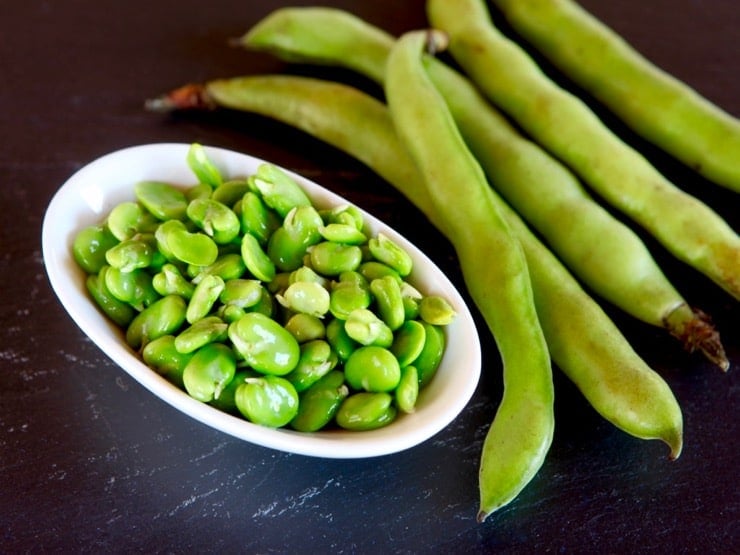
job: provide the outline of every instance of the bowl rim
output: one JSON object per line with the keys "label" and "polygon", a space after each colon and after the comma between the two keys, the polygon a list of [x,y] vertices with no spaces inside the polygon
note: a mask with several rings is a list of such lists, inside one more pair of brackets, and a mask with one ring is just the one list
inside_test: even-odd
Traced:
{"label": "bowl rim", "polygon": [[[324,458],[364,458],[390,454],[413,447],[429,439],[451,423],[468,404],[478,384],[481,368],[481,348],[476,326],[469,309],[458,290],[431,259],[398,232],[358,206],[368,227],[374,234],[381,230],[408,250],[415,262],[411,281],[426,293],[438,292],[446,297],[457,310],[457,318],[446,329],[448,341],[437,375],[421,393],[418,408],[414,413],[401,415],[390,425],[376,430],[357,432],[337,430],[306,433],[285,428],[275,429],[257,425],[196,400],[150,368],[125,344],[123,332],[99,311],[87,294],[84,282],[85,275],[73,259],[71,249],[74,234],[86,225],[100,222],[116,203],[133,199],[133,185],[139,180],[152,179],[192,186],[196,182],[185,161],[190,144],[165,142],[129,146],[100,156],[74,172],[55,193],[46,210],[42,226],[42,256],[50,285],[69,316],[98,348],[146,389],[176,409],[212,428],[257,445],[291,453]],[[211,146],[204,146],[211,160],[230,178],[252,173],[257,165],[270,161],[237,151]],[[351,202],[305,177],[274,163],[296,179],[317,206],[326,207]]]}

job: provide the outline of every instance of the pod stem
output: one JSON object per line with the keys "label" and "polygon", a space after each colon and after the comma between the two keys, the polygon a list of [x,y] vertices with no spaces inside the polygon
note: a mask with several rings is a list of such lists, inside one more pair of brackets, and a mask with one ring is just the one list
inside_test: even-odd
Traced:
{"label": "pod stem", "polygon": [[728,371],[730,364],[728,360],[718,332],[714,327],[708,315],[697,309],[693,309],[683,302],[682,304],[668,314],[664,319],[666,327],[674,337],[678,338],[688,352],[701,351],[709,361],[715,364],[724,372]]}
{"label": "pod stem", "polygon": [[156,98],[146,100],[145,105],[145,109],[152,112],[163,113],[168,113],[176,110],[199,109],[207,109],[209,110],[217,108],[216,102],[210,97],[204,84],[194,83],[179,87]]}

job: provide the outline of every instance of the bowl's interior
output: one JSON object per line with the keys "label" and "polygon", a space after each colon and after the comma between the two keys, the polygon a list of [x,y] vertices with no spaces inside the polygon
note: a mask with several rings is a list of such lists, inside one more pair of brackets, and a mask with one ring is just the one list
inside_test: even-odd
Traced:
{"label": "bowl's interior", "polygon": [[[408,250],[414,261],[414,271],[408,280],[426,294],[441,294],[452,303],[459,315],[447,329],[447,348],[436,377],[421,391],[415,413],[400,415],[391,425],[377,430],[358,432],[335,430],[307,434],[286,429],[270,429],[222,412],[192,398],[145,365],[125,343],[122,331],[98,310],[86,292],[84,272],[77,266],[71,254],[71,244],[76,233],[86,225],[102,222],[113,206],[125,200],[133,200],[133,185],[142,179],[157,180],[190,186],[196,181],[186,163],[187,144],[154,144],[128,148],[103,156],[79,170],[60,188],[48,207],[43,224],[42,243],[44,261],[51,285],[66,310],[81,329],[108,356],[145,387],[166,402],[205,424],[229,434],[256,444],[298,454],[335,458],[357,458],[387,454],[411,447],[429,438],[450,423],[466,405],[475,390],[480,372],[480,344],[472,317],[459,293],[436,265],[404,238],[369,214],[364,213],[368,227],[374,235],[381,230]],[[207,148],[208,155],[227,177],[233,178],[253,173],[263,160],[224,149]],[[293,174],[319,208],[340,205],[347,201],[301,176]]]}

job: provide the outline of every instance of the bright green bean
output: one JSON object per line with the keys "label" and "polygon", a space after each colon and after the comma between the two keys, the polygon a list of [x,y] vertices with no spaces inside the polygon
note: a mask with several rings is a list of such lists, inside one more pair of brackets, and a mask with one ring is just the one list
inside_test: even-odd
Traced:
{"label": "bright green bean", "polygon": [[164,335],[174,334],[182,325],[185,321],[186,303],[181,297],[174,295],[168,295],[155,302],[135,316],[127,328],[126,333],[126,341],[132,349],[138,350],[145,346],[148,342]]}
{"label": "bright green bean", "polygon": [[351,354],[345,364],[344,369],[346,381],[354,390],[363,390],[371,392],[390,392],[395,390],[401,379],[401,369],[397,359],[390,350],[377,346],[371,345],[359,347]]}
{"label": "bright green bean", "polygon": [[211,161],[202,145],[196,143],[192,143],[189,149],[186,157],[186,161],[189,167],[201,183],[207,185],[211,188],[215,189],[222,184],[223,179],[219,170]]}
{"label": "bright green bean", "polygon": [[110,319],[120,326],[124,327],[128,326],[135,316],[136,312],[132,306],[128,303],[120,300],[110,293],[105,284],[105,274],[109,267],[104,265],[97,275],[93,274],[88,276],[86,280],[86,288],[96,303]]}
{"label": "bright green bean", "polygon": [[134,192],[137,199],[148,211],[158,219],[164,221],[173,219],[177,220],[181,220],[185,219],[188,202],[184,193],[168,183],[153,181],[143,181],[137,183],[134,187]]}
{"label": "bright green bean", "polygon": [[217,342],[224,342],[228,337],[227,332],[228,324],[220,318],[216,316],[208,316],[196,321],[177,335],[175,339],[174,345],[178,352],[186,354],[191,353],[204,346],[210,343]]}
{"label": "bright green bean", "polygon": [[397,410],[393,404],[393,397],[387,392],[358,392],[350,395],[343,400],[336,414],[336,422],[340,427],[351,430],[370,430],[383,427],[391,423],[396,418]]}
{"label": "bright green bean", "polygon": [[298,411],[290,424],[296,430],[306,432],[314,432],[323,428],[332,421],[342,403],[349,393],[349,389],[344,383],[344,374],[338,370],[333,370],[321,378],[300,395],[300,401]]}
{"label": "bright green bean", "polygon": [[297,415],[299,406],[299,397],[292,384],[285,379],[274,375],[260,377],[248,378],[236,389],[235,400],[238,410],[249,420],[253,423],[269,427],[278,427],[285,426]]}
{"label": "bright green bean", "polygon": [[278,323],[267,316],[256,312],[250,312],[228,326],[228,335],[236,350],[253,369],[264,374],[279,375],[285,375],[294,369],[300,359],[300,346],[294,337]]}
{"label": "bright green bean", "polygon": [[103,266],[107,265],[106,256],[107,251],[119,242],[105,225],[93,225],[85,228],[76,234],[72,248],[73,256],[78,265],[88,274],[97,274]]}
{"label": "bright green bean", "polygon": [[218,399],[223,389],[233,380],[236,370],[236,358],[231,348],[221,343],[209,343],[195,352],[185,367],[183,373],[183,383],[188,395],[202,402],[210,402],[214,399]]}
{"label": "bright green bean", "polygon": [[214,306],[225,287],[225,283],[223,279],[216,275],[208,275],[197,284],[187,305],[186,320],[191,324],[203,318],[212,311]]}

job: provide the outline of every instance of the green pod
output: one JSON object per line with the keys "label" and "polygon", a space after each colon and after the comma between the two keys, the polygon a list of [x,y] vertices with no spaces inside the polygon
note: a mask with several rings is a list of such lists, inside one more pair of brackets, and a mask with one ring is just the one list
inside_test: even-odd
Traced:
{"label": "green pod", "polygon": [[152,285],[159,295],[165,296],[173,294],[178,295],[187,300],[191,298],[195,289],[195,285],[189,281],[185,279],[177,267],[172,264],[164,264],[159,272],[152,277]]}
{"label": "green pod", "polygon": [[377,311],[380,317],[390,329],[395,331],[405,322],[405,311],[402,297],[401,288],[397,280],[390,276],[378,278],[370,282],[370,290],[376,302]]}
{"label": "green pod", "polygon": [[259,166],[256,173],[250,176],[250,183],[258,190],[267,206],[272,207],[283,219],[294,208],[298,206],[308,206],[312,204],[309,198],[295,180],[284,171],[272,164],[264,163]]}
{"label": "green pod", "polygon": [[281,225],[281,220],[276,212],[267,207],[258,194],[248,191],[243,195],[240,207],[240,214],[241,228],[243,233],[253,235],[261,245],[266,245],[268,240],[272,235]]}
{"label": "green pod", "polygon": [[174,345],[178,352],[183,353],[191,353],[210,343],[217,342],[223,342],[227,340],[228,336],[227,332],[228,324],[216,316],[208,316],[197,321],[177,335],[175,339]]}
{"label": "green pod", "polygon": [[89,275],[86,279],[86,287],[95,302],[106,315],[109,318],[119,326],[124,327],[128,326],[137,313],[131,305],[118,299],[110,293],[105,285],[104,275],[108,267],[104,266],[98,275]]}
{"label": "green pod", "polygon": [[329,372],[334,369],[338,360],[336,355],[332,350],[328,342],[324,340],[313,340],[300,345],[300,357],[297,365],[285,378],[292,383],[298,393],[307,389],[314,383]]}
{"label": "green pod", "polygon": [[249,233],[243,236],[241,244],[241,255],[250,274],[264,282],[270,282],[276,276],[276,269],[275,265],[262,248],[257,239]]}
{"label": "green pod", "polygon": [[375,237],[371,238],[368,242],[368,247],[373,256],[376,260],[385,264],[396,270],[402,278],[410,274],[413,267],[413,262],[409,254],[395,242],[381,232]]}
{"label": "green pod", "polygon": [[197,143],[192,143],[186,156],[186,161],[189,167],[201,184],[205,184],[214,189],[218,187],[224,182],[220,171],[208,157],[204,147]]}
{"label": "green pod", "polygon": [[414,320],[408,320],[395,332],[393,342],[390,348],[391,352],[396,356],[402,368],[415,362],[423,351],[426,343],[426,328],[421,322]]}
{"label": "green pod", "polygon": [[248,378],[236,389],[235,399],[237,408],[248,420],[256,424],[275,428],[287,425],[297,415],[299,404],[299,397],[292,384],[285,379],[277,376],[269,375],[260,377]]}
{"label": "green pod", "polygon": [[393,340],[393,332],[381,319],[370,310],[361,308],[352,311],[348,316],[344,324],[344,328],[348,336],[362,345],[373,345],[381,347],[391,347]]}
{"label": "green pod", "polygon": [[327,241],[323,241],[312,246],[309,250],[311,267],[319,273],[326,276],[337,276],[344,272],[353,271],[358,269],[362,261],[362,250],[357,245],[346,245]]}
{"label": "green pod", "polygon": [[185,389],[190,396],[199,401],[206,403],[218,398],[225,387],[233,380],[236,370],[236,358],[230,347],[220,343],[209,343],[195,352],[183,371],[183,381]]}
{"label": "green pod", "polygon": [[78,265],[88,274],[97,274],[103,266],[107,265],[106,256],[106,252],[111,248],[118,244],[119,240],[111,233],[107,226],[103,225],[93,225],[85,228],[76,234],[73,243],[72,250],[73,256]]}
{"label": "green pod", "polygon": [[419,392],[419,381],[417,369],[414,366],[410,365],[401,369],[401,376],[398,384],[395,390],[394,395],[396,405],[400,411],[408,414],[414,412]]}
{"label": "green pod", "polygon": [[342,403],[349,393],[349,389],[344,383],[344,376],[341,371],[335,370],[325,375],[300,395],[300,400],[297,414],[290,423],[291,427],[302,432],[316,432],[328,425],[333,419]]}
{"label": "green pod", "polygon": [[138,351],[149,342],[164,335],[171,335],[178,331],[185,321],[186,303],[181,297],[174,295],[168,295],[155,302],[138,314],[129,325],[126,332],[126,342],[133,349]]}
{"label": "green pod", "polygon": [[142,351],[142,357],[145,363],[151,368],[168,379],[172,383],[180,388],[184,388],[183,379],[183,373],[186,366],[192,357],[192,353],[185,353],[178,350],[175,345],[175,337],[172,335],[164,335],[153,340],[146,344]]}
{"label": "green pod", "polygon": [[348,396],[341,404],[336,414],[335,419],[338,425],[342,428],[355,431],[363,431],[381,428],[393,422],[398,411],[393,404],[393,397],[389,393],[381,392],[377,393],[365,392],[360,392]]}
{"label": "green pod", "polygon": [[187,206],[187,216],[193,222],[207,235],[213,239],[215,243],[220,245],[229,243],[238,237],[241,230],[241,223],[235,213],[227,206],[211,198],[193,199]]}
{"label": "green pod", "polygon": [[359,347],[351,354],[345,363],[344,370],[347,382],[353,389],[374,392],[391,392],[398,386],[401,378],[401,369],[397,359],[390,350],[377,346],[372,345]]}
{"label": "green pod", "polygon": [[143,269],[137,269],[129,272],[125,272],[113,267],[107,266],[105,270],[100,273],[105,281],[105,285],[109,293],[121,301],[128,303],[138,311],[142,310],[160,298],[152,283],[152,279],[149,273]]}
{"label": "green pod", "polygon": [[428,384],[437,371],[443,356],[446,344],[446,338],[443,328],[422,322],[425,332],[425,342],[420,354],[414,360],[414,365],[418,370],[420,385],[422,388]]}
{"label": "green pod", "polygon": [[300,359],[300,346],[294,337],[276,321],[258,312],[248,312],[240,319],[229,325],[228,330],[228,335],[235,349],[245,360],[247,364],[255,370],[263,374],[278,375],[285,375],[294,369]]}
{"label": "green pod", "polygon": [[185,218],[188,201],[184,193],[179,189],[168,183],[153,181],[141,181],[136,184],[134,188],[135,195],[137,199],[147,210],[151,214],[161,221],[173,220],[182,220]]}
{"label": "green pod", "polygon": [[188,303],[186,315],[187,321],[192,324],[209,314],[212,310],[221,293],[225,287],[225,283],[223,279],[215,275],[206,275],[196,286],[194,292]]}

